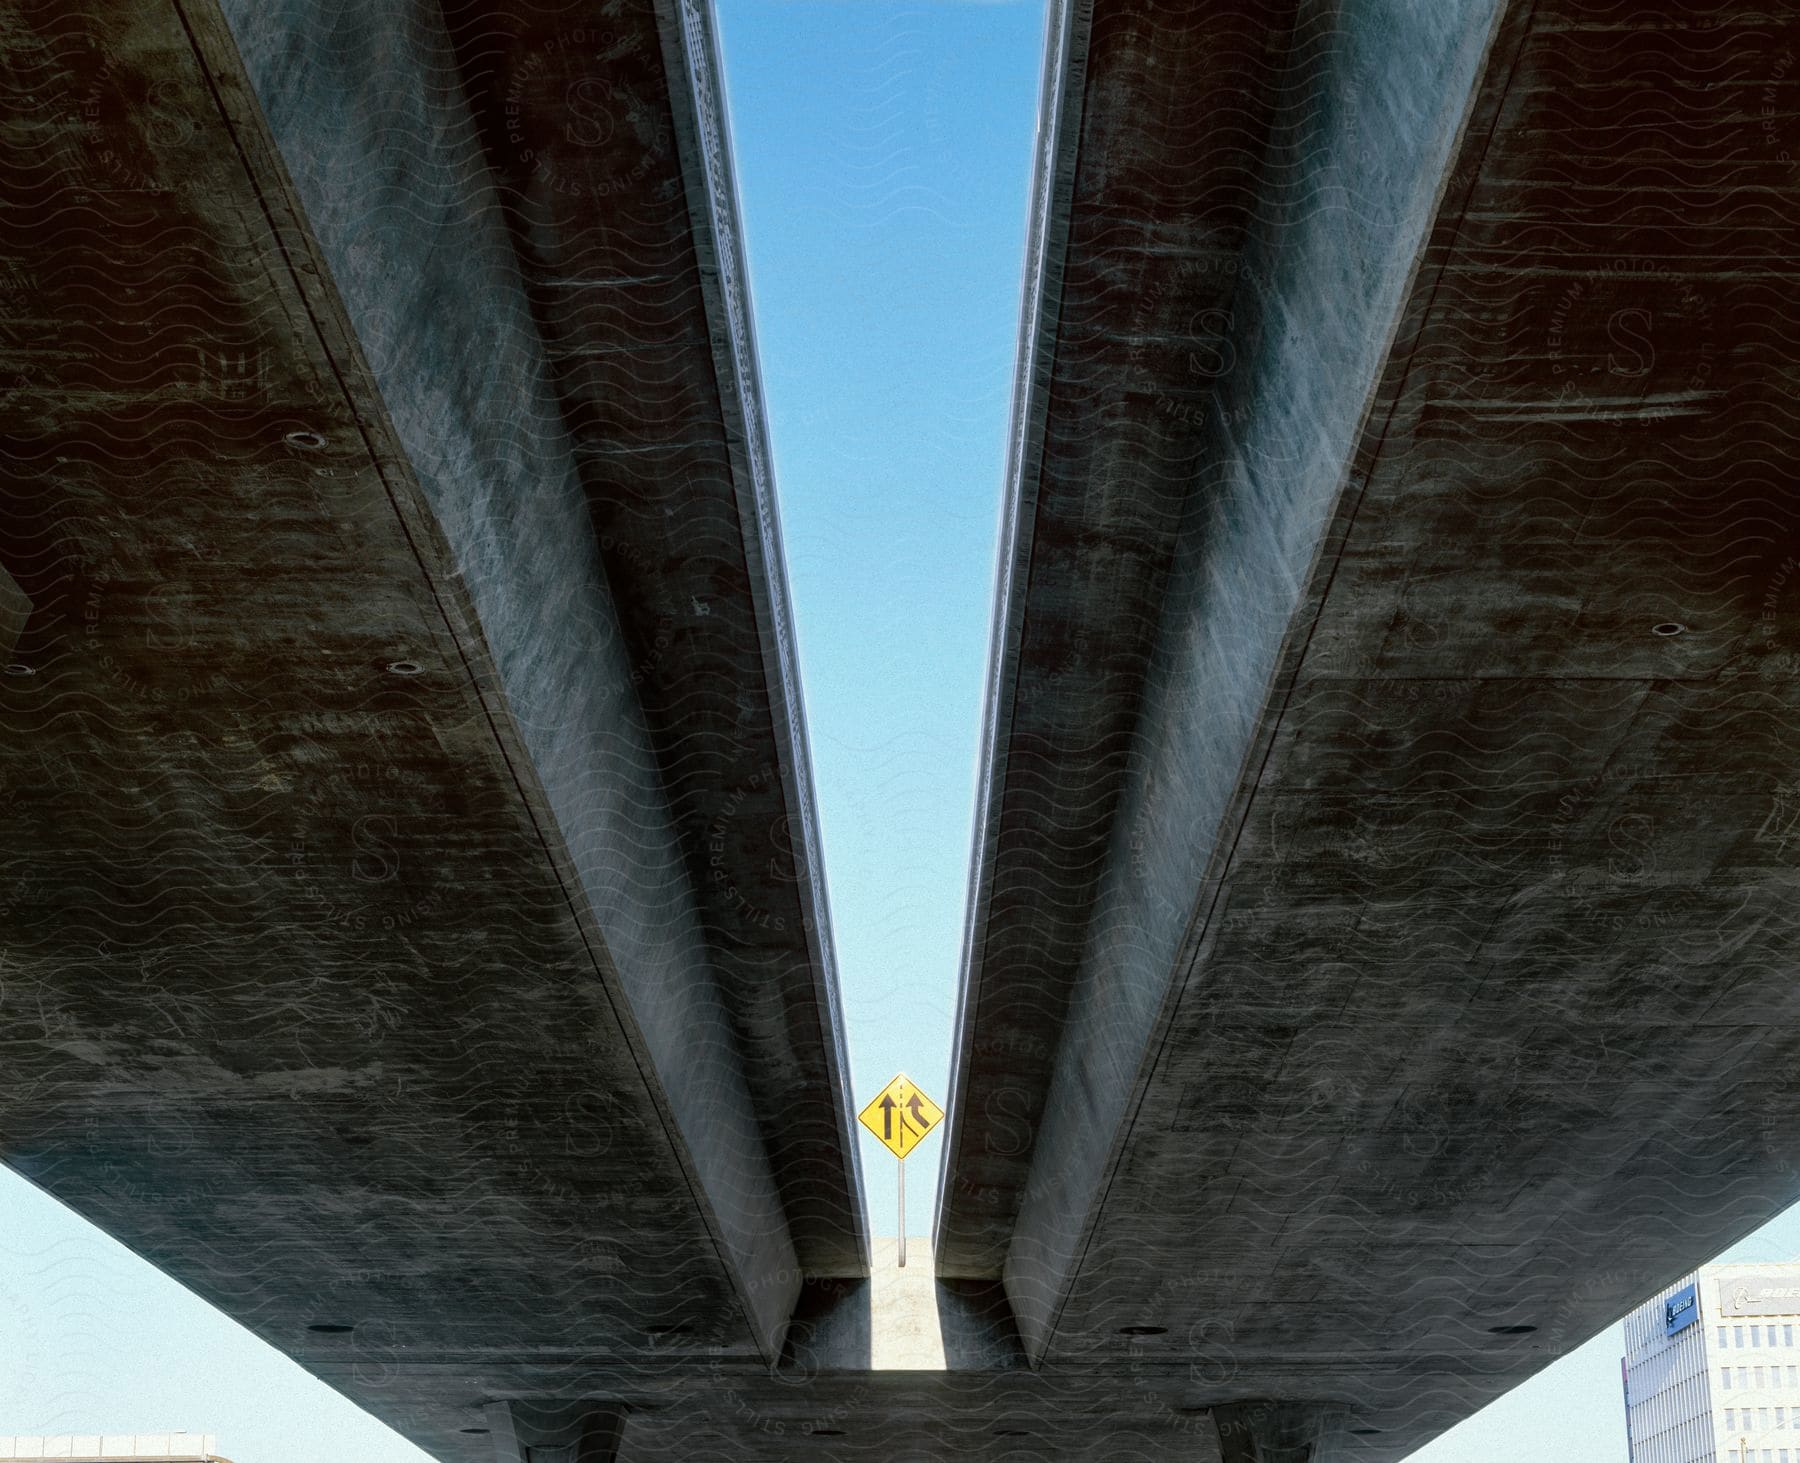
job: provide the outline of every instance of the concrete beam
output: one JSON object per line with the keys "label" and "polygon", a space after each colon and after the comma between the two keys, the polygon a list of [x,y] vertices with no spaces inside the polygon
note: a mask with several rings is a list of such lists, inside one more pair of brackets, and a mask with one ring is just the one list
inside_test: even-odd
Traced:
{"label": "concrete beam", "polygon": [[[1256,1398],[1357,1412],[1328,1446],[1350,1458],[1397,1459],[1800,1196],[1799,1087],[1777,1082],[1797,1021],[1786,874],[1776,860],[1800,755],[1791,733],[1800,637],[1791,414],[1761,383],[1788,376],[1800,272],[1742,206],[1746,188],[1781,188],[1797,136],[1786,113],[1747,143],[1716,117],[1788,84],[1766,8],[1749,2],[1605,21],[1577,2],[1506,6],[1303,5],[1286,17],[1209,5],[1184,29],[1126,5],[1094,7],[1079,155],[1043,388],[1041,471],[1021,486],[1001,634],[958,1071],[958,1104],[938,1233],[952,1264],[1002,1264],[1028,1350],[1048,1370],[1115,1360],[1191,1369],[1191,1400],[1225,1408]],[[1256,165],[1233,172],[1186,129],[1228,115]],[[1625,119],[1680,97],[1666,125],[1642,131]],[[1769,323],[1722,353],[1722,321]]]}
{"label": "concrete beam", "polygon": [[[995,1279],[1001,1276],[1047,1088],[1048,1066],[1070,993],[1064,973],[1075,960],[1073,919],[1042,920],[1039,909],[1011,922],[1026,933],[1016,947],[996,948],[989,930],[1013,911],[995,909],[1013,890],[1058,882],[1065,910],[1086,896],[1052,820],[1001,845],[1002,819],[1017,741],[1027,746],[1045,730],[1030,722],[1018,737],[1019,721],[1037,701],[1035,687],[1013,668],[1022,661],[1026,588],[1041,523],[1058,540],[1064,517],[1041,512],[1049,409],[1080,141],[1093,4],[1051,0],[1048,11],[1023,287],[1025,306],[1015,368],[996,595],[962,960],[955,1014],[944,1148],[933,1228],[934,1261],[943,1278]],[[1108,793],[1091,777],[1047,802],[1090,806]],[[1013,1074],[1003,1085],[982,1080],[983,1072],[1003,1065]],[[1090,746],[1116,736],[1115,726],[1088,729]],[[1021,866],[1002,876],[997,863],[1005,853]]]}
{"label": "concrete beam", "polygon": [[719,997],[740,1050],[751,1096],[802,1269],[814,1275],[861,1275],[868,1263],[854,1126],[793,629],[711,5],[659,0],[608,10],[603,27],[584,27],[552,0],[461,0],[445,8],[461,74],[554,376],[682,847]]}
{"label": "concrete beam", "polygon": [[2,566],[0,569],[0,661],[9,661],[19,640],[31,610],[31,600]]}
{"label": "concrete beam", "polygon": [[[937,1224],[947,1273],[992,1273],[997,1254],[1029,1354],[1043,1356],[1111,1162],[1220,827],[1253,744],[1285,636],[1339,492],[1481,70],[1498,7],[1484,2],[1420,10],[1374,3],[1267,8],[1212,7],[1175,35],[1130,6],[1106,7],[1108,75],[1053,58],[1063,87],[1144,85],[1144,104],[1092,110],[1063,96],[1049,110],[1081,134],[1093,181],[1060,182],[1071,141],[1047,139],[1040,167],[1039,289],[1021,350],[1031,369],[1017,402],[1008,559],[997,616],[985,802],[965,960],[953,1126]],[[1242,173],[1240,142],[1196,159],[1179,124],[1200,81],[1169,90],[1142,62],[1152,44],[1220,89],[1216,107],[1267,133],[1261,179]],[[1095,253],[1086,240],[1115,239],[1127,203],[1143,208],[1136,251]],[[1258,80],[1217,43],[1221,31],[1276,73]],[[1051,33],[1080,39],[1079,7],[1064,7]],[[1316,206],[1320,196],[1359,200],[1353,214]],[[1141,675],[1142,707],[1124,692]]]}
{"label": "concrete beam", "polygon": [[1177,973],[1189,967],[1203,911],[1231,852],[1227,831],[1305,631],[1304,599],[1336,508],[1350,485],[1351,462],[1459,146],[1502,5],[1486,0],[1424,8],[1393,0],[1302,5],[1289,45],[1274,133],[1221,347],[1234,363],[1211,398],[1208,455],[1188,498],[1117,824],[1133,858],[1111,860],[1095,907],[1004,1276],[1030,1354],[1044,1354],[1102,1201]]}
{"label": "concrete beam", "polygon": [[[630,1462],[779,1463],[813,1454],[847,1463],[952,1458],[1007,1463],[1043,1458],[1065,1463],[1218,1463],[1218,1435],[1211,1408],[1187,1402],[1188,1379],[1179,1371],[1078,1367],[1052,1375],[1021,1365],[1001,1370],[838,1369],[815,1356],[785,1361],[777,1374],[740,1363],[611,1369],[571,1364],[554,1368],[521,1362],[514,1368],[523,1400],[558,1409],[574,1397],[589,1405],[626,1408],[620,1456]],[[407,1384],[453,1395],[471,1379],[465,1367],[412,1368],[403,1362],[395,1376]],[[493,1407],[474,1416],[485,1428],[494,1416]]]}
{"label": "concrete beam", "polygon": [[[450,1463],[568,1449],[667,1460],[956,1457],[1392,1463],[1789,1198],[1800,1174],[1794,963],[1789,876],[1800,628],[1789,379],[1800,288],[1784,213],[1793,122],[1722,130],[1787,74],[1752,1],[1620,20],[1559,0],[1494,12],[1484,5],[1075,3],[1055,13],[1027,331],[937,1283],[942,1370],[872,1370],[874,1330],[778,567],[729,208],[704,7],[613,6],[598,31],[548,5],[154,4],[0,14],[8,54],[77,84],[0,110],[0,289],[30,327],[0,341],[0,430],[12,468],[0,536],[30,609],[34,675],[0,682],[9,805],[0,1155]],[[1606,123],[1674,107],[1679,167]],[[615,230],[656,220],[651,263]]]}
{"label": "concrete beam", "polygon": [[[563,825],[600,839],[579,728],[600,725],[611,704],[643,706],[643,752],[668,790],[661,817],[686,872],[689,936],[704,946],[701,1007],[653,1014],[682,988],[661,970],[667,948],[620,958],[652,1042],[658,1067],[717,1180],[707,1192],[753,1195],[758,1183],[732,1167],[765,1146],[785,1212],[798,1226],[798,1269],[850,1275],[865,1264],[835,979],[773,492],[723,134],[711,27],[647,5],[609,17],[610,48],[571,40],[561,11],[465,2],[446,11],[404,3],[328,19],[312,5],[226,7],[267,115],[401,434],[446,530]],[[570,622],[624,642],[628,685],[581,694],[582,677],[545,659],[540,616],[519,613],[574,584],[595,603],[568,605]],[[586,125],[558,113],[586,95],[656,97],[670,118],[631,159],[577,144]],[[477,359],[508,333],[530,359],[535,405],[487,400],[458,389],[456,409],[443,411],[454,362]],[[687,1093],[695,1041],[740,1074]],[[463,78],[456,95],[391,84],[395,64]],[[537,465],[531,496],[495,487],[523,453]],[[638,220],[615,238],[591,216],[591,197]],[[736,1131],[717,1116],[754,1109],[781,1119]],[[327,31],[334,44],[305,47],[308,65],[285,64],[295,40]],[[764,721],[747,721],[727,688],[748,685]],[[734,1242],[754,1250],[782,1227],[744,1225]],[[628,336],[645,319],[683,321],[682,332]],[[631,919],[666,948],[668,916]],[[439,237],[405,220],[418,208],[438,222]],[[593,545],[589,564],[567,563],[569,545]],[[421,116],[412,97],[434,98],[443,115]],[[621,193],[620,165],[639,202]],[[544,589],[520,597],[534,573]],[[669,419],[671,390],[685,407]]]}
{"label": "concrete beam", "polygon": [[435,4],[403,0],[348,9],[324,0],[224,0],[253,105],[259,105],[295,189],[295,201],[372,368],[371,397],[382,402],[427,500],[448,565],[496,668],[496,691],[518,743],[512,755],[543,789],[539,819],[593,923],[589,938],[626,996],[638,1037],[691,1157],[695,1179],[768,1355],[777,1354],[800,1270],[699,919],[653,740],[638,705],[630,656],[549,365],[463,93],[454,51]]}
{"label": "concrete beam", "polygon": [[[608,12],[617,55],[564,34],[566,17],[502,3],[458,13],[496,52],[413,0],[355,7],[158,0],[141,6],[7,13],[0,40],[70,85],[0,107],[8,157],[60,159],[1,168],[0,286],[30,300],[32,327],[0,341],[6,376],[29,384],[0,398],[14,489],[0,501],[0,543],[48,547],[8,563],[31,601],[40,675],[5,681],[4,781],[19,791],[5,911],[3,1159],[449,1461],[476,1456],[475,1398],[510,1396],[498,1374],[460,1399],[390,1383],[395,1357],[575,1357],[776,1361],[803,1276],[867,1270],[842,1045],[779,556],[735,242],[708,25],[649,4]],[[508,77],[536,102],[608,96],[660,121],[620,183],[608,151],[558,160],[580,176],[574,219],[532,215],[491,149],[510,145],[471,96],[505,99]],[[633,249],[656,249],[662,308],[606,293]],[[576,118],[532,113],[532,125],[580,147]],[[580,362],[630,358],[620,377],[581,377]],[[719,188],[700,239],[692,208]]]}

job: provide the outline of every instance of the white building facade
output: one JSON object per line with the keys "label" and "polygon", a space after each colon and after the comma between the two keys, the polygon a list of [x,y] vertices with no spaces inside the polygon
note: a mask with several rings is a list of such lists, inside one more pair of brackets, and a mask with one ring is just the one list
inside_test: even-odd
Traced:
{"label": "white building facade", "polygon": [[0,1435],[0,1463],[84,1463],[228,1463],[217,1456],[215,1436],[180,1432],[130,1435],[99,1435],[23,1436]]}
{"label": "white building facade", "polygon": [[1627,1315],[1622,1373],[1631,1463],[1800,1463],[1800,1265],[1706,1265]]}

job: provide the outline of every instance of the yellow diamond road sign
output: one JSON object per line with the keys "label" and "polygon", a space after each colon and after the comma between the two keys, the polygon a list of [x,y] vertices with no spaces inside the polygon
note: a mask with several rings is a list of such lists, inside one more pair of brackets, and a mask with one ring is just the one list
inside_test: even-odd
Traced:
{"label": "yellow diamond road sign", "polygon": [[859,1115],[860,1121],[900,1159],[904,1159],[913,1148],[941,1122],[944,1111],[902,1074],[898,1074]]}

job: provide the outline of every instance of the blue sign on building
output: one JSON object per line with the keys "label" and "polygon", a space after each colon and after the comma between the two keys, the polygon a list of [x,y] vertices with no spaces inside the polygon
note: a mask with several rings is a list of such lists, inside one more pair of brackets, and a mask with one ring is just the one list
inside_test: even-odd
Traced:
{"label": "blue sign on building", "polygon": [[1696,1284],[1689,1284],[1669,1298],[1664,1304],[1665,1322],[1665,1336],[1674,1336],[1699,1319]]}

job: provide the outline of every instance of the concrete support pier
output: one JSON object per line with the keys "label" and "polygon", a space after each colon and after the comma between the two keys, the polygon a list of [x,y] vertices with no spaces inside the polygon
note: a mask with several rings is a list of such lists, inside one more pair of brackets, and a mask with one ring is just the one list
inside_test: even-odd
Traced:
{"label": "concrete support pier", "polygon": [[613,1463],[618,1456],[627,1415],[624,1406],[599,1402],[545,1402],[513,1401],[490,1403],[486,1410],[494,1451],[494,1463]]}
{"label": "concrete support pier", "polygon": [[1317,1463],[1326,1456],[1323,1449],[1324,1421],[1316,1411],[1291,1404],[1258,1401],[1225,1405],[1213,1409],[1222,1463]]}

